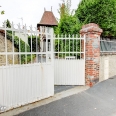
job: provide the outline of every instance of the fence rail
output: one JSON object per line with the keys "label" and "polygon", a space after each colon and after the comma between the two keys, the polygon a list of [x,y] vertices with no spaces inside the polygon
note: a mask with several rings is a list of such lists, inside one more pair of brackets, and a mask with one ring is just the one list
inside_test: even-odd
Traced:
{"label": "fence rail", "polygon": [[[40,28],[38,31],[37,28],[33,28],[31,25],[29,28],[25,25],[21,30],[21,27],[19,23],[15,28],[13,23],[11,24],[11,28],[6,27],[6,23],[4,23],[4,27],[0,27],[0,41],[2,41],[3,45],[0,46],[2,46],[0,50],[0,58],[3,57],[6,59],[1,62],[0,60],[0,64],[4,64],[6,65],[13,64],[11,65],[20,64],[27,64],[31,62],[31,63],[36,62],[34,63],[43,62],[47,62],[51,60],[48,60],[48,56],[49,58],[53,57],[51,53],[49,52],[48,51],[48,40],[51,40],[52,36],[51,35],[52,29],[48,27],[45,28],[41,27]],[[49,51],[53,49],[51,45],[50,47],[49,45],[50,49]],[[16,54],[18,58],[18,59],[15,58]],[[12,59],[10,58],[10,62],[9,60],[9,56],[10,57],[12,57]],[[42,41],[46,41],[44,45],[44,46],[43,45],[44,42]],[[18,60],[16,64],[15,61],[15,60]],[[46,48],[43,51],[43,47]],[[44,55],[44,57],[40,57],[43,55]]]}

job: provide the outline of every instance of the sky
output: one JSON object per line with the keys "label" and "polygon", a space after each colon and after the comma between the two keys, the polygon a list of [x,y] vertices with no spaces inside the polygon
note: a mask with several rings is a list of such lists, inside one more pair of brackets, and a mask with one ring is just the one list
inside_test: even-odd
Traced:
{"label": "sky", "polygon": [[[1,23],[5,21],[4,20],[8,19],[15,24],[15,25],[20,23],[22,25],[23,23],[23,25],[27,24],[25,25],[30,26],[36,27],[37,23],[39,23],[44,12],[44,7],[46,10],[47,11],[51,11],[51,7],[52,5],[52,10],[56,18],[59,18],[59,15],[57,9],[59,9],[59,3],[62,3],[62,0],[0,0],[0,11],[4,10],[5,12],[5,14],[4,15],[0,15],[0,26],[3,24]],[[78,5],[80,1],[81,0],[72,0],[71,10],[72,9],[77,9]]]}

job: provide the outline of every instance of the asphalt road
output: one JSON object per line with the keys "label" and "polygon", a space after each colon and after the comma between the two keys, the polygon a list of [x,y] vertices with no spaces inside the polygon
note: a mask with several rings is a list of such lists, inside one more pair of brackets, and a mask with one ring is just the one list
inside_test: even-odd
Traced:
{"label": "asphalt road", "polygon": [[107,80],[99,83],[94,86],[91,88],[85,91],[78,94],[73,95],[69,97],[64,98],[60,100],[50,103],[46,105],[41,106],[28,111],[22,113],[16,116],[116,116],[116,77],[114,77],[112,78]]}

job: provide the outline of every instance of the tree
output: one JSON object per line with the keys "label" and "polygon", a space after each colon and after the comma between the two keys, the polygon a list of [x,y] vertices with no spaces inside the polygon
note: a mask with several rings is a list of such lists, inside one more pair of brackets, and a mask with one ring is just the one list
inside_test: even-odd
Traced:
{"label": "tree", "polygon": [[[68,37],[70,34],[70,36],[79,34],[80,24],[78,18],[77,18],[73,15],[73,11],[75,10],[71,10],[71,0],[66,0],[68,1],[63,1],[63,3],[59,5],[59,10],[58,10],[60,17],[59,24],[58,22],[58,27],[55,28],[55,34],[57,35],[59,34],[60,36],[63,35],[63,37],[66,36]],[[59,52],[65,51],[70,53],[65,54],[61,53],[60,52],[59,57],[63,57],[64,58],[66,56],[75,56],[79,57],[79,54],[73,54],[68,51],[72,51],[74,50],[76,53],[76,51],[80,51],[80,42],[75,40],[74,41],[70,39],[71,40],[65,40],[65,38],[63,39],[58,40],[60,41],[56,40],[55,41],[55,50],[56,52],[61,51]],[[55,55],[58,56],[58,54]],[[70,50],[69,49],[70,47]]]}
{"label": "tree", "polygon": [[55,27],[54,31],[55,29],[55,34],[61,34],[65,35],[66,33],[66,35],[71,34],[77,34],[79,31],[80,27],[79,23],[80,24],[78,19],[73,15],[73,11],[75,10],[71,10],[71,0],[64,1],[64,0],[63,1],[63,3],[58,5],[60,6],[58,7],[60,7],[58,11],[59,15],[60,15],[60,19],[59,22],[58,27]]}
{"label": "tree", "polygon": [[3,22],[3,27],[5,27],[5,23],[6,21],[6,26],[7,28],[11,28],[11,24],[9,20],[7,18],[7,20]]}
{"label": "tree", "polygon": [[69,35],[78,34],[80,27],[78,19],[75,18],[77,17],[71,16],[64,16],[60,21],[58,25],[57,31],[56,34],[60,34],[61,36],[61,34],[66,35],[68,35],[71,34]]}
{"label": "tree", "polygon": [[75,13],[75,15],[79,20],[81,24],[81,25],[89,23],[95,23],[99,25],[103,30],[102,37],[108,37],[110,38],[116,36],[116,0],[88,0],[90,1],[86,0],[82,0],[79,5]]}
{"label": "tree", "polygon": [[[0,11],[1,16],[2,15],[5,14],[5,13],[4,9],[3,11]],[[1,7],[1,6],[0,5],[0,7]]]}
{"label": "tree", "polygon": [[1,15],[5,14],[5,11],[1,11]]}

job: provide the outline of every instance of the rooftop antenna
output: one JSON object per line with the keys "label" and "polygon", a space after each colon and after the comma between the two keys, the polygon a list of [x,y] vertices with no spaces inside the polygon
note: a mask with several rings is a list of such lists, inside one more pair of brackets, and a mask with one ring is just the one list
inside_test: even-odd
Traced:
{"label": "rooftop antenna", "polygon": [[21,19],[22,21],[22,28],[23,26],[23,18],[22,17],[17,19]]}
{"label": "rooftop antenna", "polygon": [[44,6],[44,8],[44,13],[46,10]]}
{"label": "rooftop antenna", "polygon": [[52,10],[52,5],[51,7],[51,12]]}

